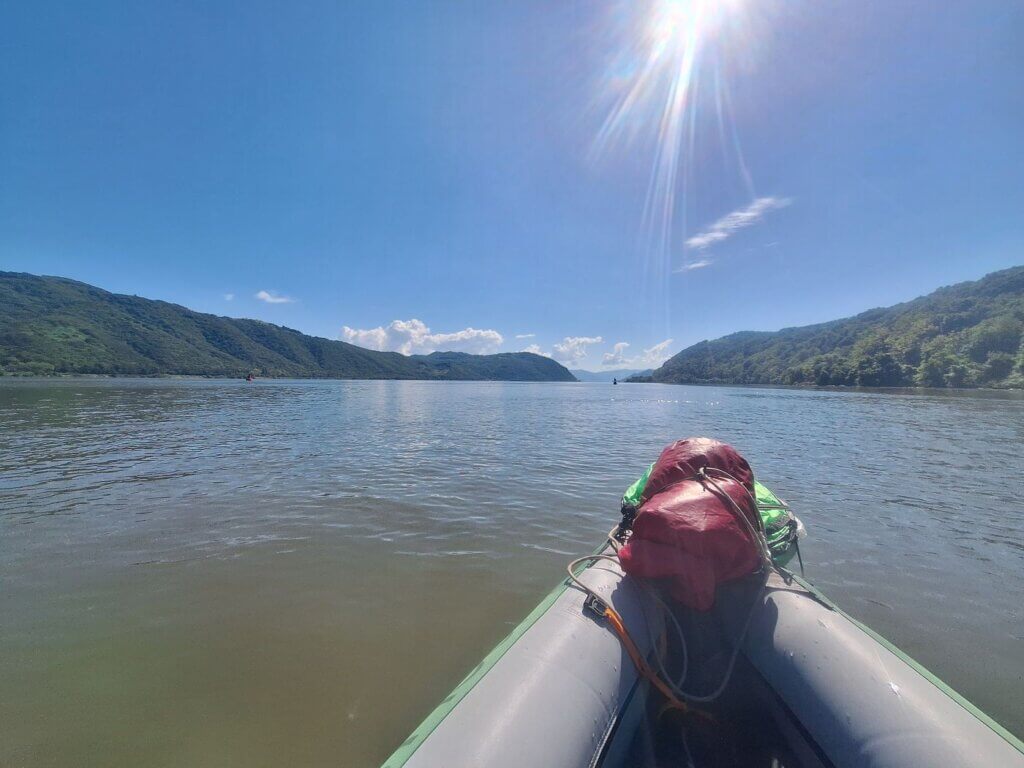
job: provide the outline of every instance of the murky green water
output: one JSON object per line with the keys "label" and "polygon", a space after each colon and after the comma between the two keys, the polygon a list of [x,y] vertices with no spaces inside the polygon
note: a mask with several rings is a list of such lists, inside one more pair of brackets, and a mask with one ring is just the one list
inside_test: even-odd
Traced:
{"label": "murky green water", "polygon": [[632,385],[374,382],[0,381],[0,766],[364,766],[377,764],[559,577],[567,558],[590,550],[617,518],[617,496],[664,444],[678,437],[704,433],[732,442],[746,454],[760,477],[791,502],[810,529],[803,551],[809,575],[845,608],[896,642],[1018,734],[1024,733],[1024,397],[1010,394],[825,392]]}

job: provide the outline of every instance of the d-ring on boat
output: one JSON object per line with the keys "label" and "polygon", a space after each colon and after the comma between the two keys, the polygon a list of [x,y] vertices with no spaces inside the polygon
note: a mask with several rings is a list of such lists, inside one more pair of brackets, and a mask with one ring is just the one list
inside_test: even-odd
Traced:
{"label": "d-ring on boat", "polygon": [[623,498],[623,519],[596,552],[573,563],[567,577],[451,692],[384,764],[385,768],[534,768],[705,767],[823,768],[1024,767],[1024,744],[893,645],[852,618],[788,567],[799,553],[800,521],[768,488],[755,481],[747,463],[730,446],[697,437],[671,444]]}

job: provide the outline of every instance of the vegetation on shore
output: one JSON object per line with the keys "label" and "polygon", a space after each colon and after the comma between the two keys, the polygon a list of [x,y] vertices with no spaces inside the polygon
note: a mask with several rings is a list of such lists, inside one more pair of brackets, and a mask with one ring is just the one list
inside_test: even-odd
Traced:
{"label": "vegetation on shore", "polygon": [[682,350],[647,377],[635,377],[629,380],[671,383],[821,385],[896,387],[977,387],[1016,388],[1024,386],[1024,267],[1016,267],[987,275],[980,280],[953,285],[905,303],[886,308],[873,309],[850,318],[774,332],[740,332],[712,341],[703,341]]}
{"label": "vegetation on shore", "polygon": [[348,343],[305,335],[295,330],[257,320],[237,319],[196,312],[175,304],[113,293],[73,280],[0,271],[0,375],[59,375],[64,374],[242,376],[371,379],[575,381],[571,373],[554,360],[527,352],[485,355],[445,352],[411,356],[365,349]]}

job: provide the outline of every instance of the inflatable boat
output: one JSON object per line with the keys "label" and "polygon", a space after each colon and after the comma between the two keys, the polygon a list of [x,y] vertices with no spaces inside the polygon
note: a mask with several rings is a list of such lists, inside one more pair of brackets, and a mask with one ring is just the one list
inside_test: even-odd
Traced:
{"label": "inflatable boat", "polygon": [[[810,583],[783,564],[798,546],[795,534],[787,547],[774,546],[771,566],[716,586],[713,608],[698,611],[670,598],[648,580],[625,573],[619,556],[625,536],[613,534],[595,553],[578,561],[559,585],[460,683],[386,761],[383,768],[598,768],[684,766],[791,768],[914,768],[933,767],[1024,768],[1024,744],[888,641],[843,612]],[[803,530],[783,502],[758,483],[758,505],[777,530]]]}

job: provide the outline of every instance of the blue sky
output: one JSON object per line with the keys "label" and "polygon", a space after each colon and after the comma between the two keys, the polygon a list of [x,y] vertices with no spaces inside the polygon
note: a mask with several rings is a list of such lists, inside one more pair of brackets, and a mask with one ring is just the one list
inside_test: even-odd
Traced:
{"label": "blue sky", "polygon": [[[538,349],[574,366],[648,365],[696,341],[744,329],[770,329],[833,319],[1024,262],[1024,4],[1009,2],[658,0],[654,2],[316,2],[246,3],[7,3],[0,6],[0,268],[76,278],[115,291],[174,301],[202,311],[263,319],[319,335],[405,351]],[[668,87],[685,64],[685,98],[666,110]]]}

